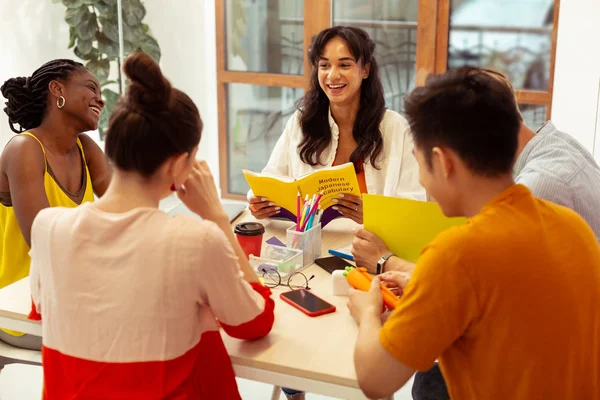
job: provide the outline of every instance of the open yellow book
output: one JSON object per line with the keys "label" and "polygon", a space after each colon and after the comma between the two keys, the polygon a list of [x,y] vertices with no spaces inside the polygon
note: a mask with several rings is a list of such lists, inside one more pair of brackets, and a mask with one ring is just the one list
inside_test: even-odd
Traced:
{"label": "open yellow book", "polygon": [[380,237],[394,254],[399,257],[412,262],[416,262],[423,248],[439,233],[453,226],[461,225],[466,222],[466,218],[449,218],[445,216],[437,203],[420,201],[408,199],[366,194],[363,197],[363,212],[364,228]]}
{"label": "open yellow book", "polygon": [[300,193],[303,202],[306,194],[310,197],[315,194],[323,193],[320,203],[320,208],[324,210],[335,204],[331,201],[341,193],[346,193],[360,196],[360,191],[353,163],[347,163],[338,166],[325,168],[312,172],[297,179],[256,173],[246,170],[242,171],[255,196],[267,198],[296,216],[297,202],[297,194]]}

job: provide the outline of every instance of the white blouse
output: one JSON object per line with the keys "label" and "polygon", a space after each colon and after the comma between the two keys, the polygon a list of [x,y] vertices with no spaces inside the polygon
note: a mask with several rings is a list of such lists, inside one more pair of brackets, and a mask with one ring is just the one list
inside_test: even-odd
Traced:
{"label": "white blouse", "polygon": [[[424,189],[419,183],[419,174],[417,161],[412,153],[413,145],[408,123],[398,112],[387,109],[380,125],[380,130],[383,137],[383,148],[376,162],[378,170],[367,161],[364,165],[365,179],[368,193],[397,197],[412,197],[424,195]],[[299,145],[303,139],[303,135],[299,120],[299,110],[289,118],[283,133],[275,146],[267,165],[262,172],[266,174],[278,176],[287,176],[296,179],[316,170],[332,166],[336,155],[339,137],[339,129],[330,112],[328,118],[332,136],[331,142],[321,155],[320,161],[325,165],[310,166],[300,159],[299,152]]]}

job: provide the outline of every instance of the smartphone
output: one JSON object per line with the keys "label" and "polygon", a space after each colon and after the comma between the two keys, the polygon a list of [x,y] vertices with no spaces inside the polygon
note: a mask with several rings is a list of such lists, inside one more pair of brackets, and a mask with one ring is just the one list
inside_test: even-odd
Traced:
{"label": "smartphone", "polygon": [[315,259],[315,263],[320,267],[325,270],[331,274],[336,270],[344,270],[346,266],[353,266],[352,264],[345,260],[336,256],[332,256],[330,257],[326,257]]}
{"label": "smartphone", "polygon": [[281,299],[309,316],[314,317],[325,314],[335,312],[336,307],[305,289],[299,289],[290,291],[279,294]]}

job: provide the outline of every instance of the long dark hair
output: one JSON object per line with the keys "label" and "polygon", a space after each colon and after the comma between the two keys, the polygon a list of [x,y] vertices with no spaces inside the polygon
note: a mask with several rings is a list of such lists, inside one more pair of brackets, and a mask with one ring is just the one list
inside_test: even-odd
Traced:
{"label": "long dark hair", "polygon": [[[18,133],[40,126],[45,113],[48,100],[49,83],[53,80],[68,79],[73,73],[85,70],[84,66],[80,63],[67,59],[57,59],[46,63],[39,68],[29,77],[20,77],[8,79],[2,86],[0,90],[3,96],[8,100],[5,104],[4,112],[8,115],[10,128],[13,132]],[[19,128],[15,128],[15,124],[19,124]]]}
{"label": "long dark hair", "polygon": [[300,111],[300,124],[303,134],[303,139],[299,146],[299,154],[302,161],[307,164],[314,166],[321,164],[320,155],[330,144],[332,136],[328,120],[329,100],[319,84],[318,77],[318,63],[324,48],[331,39],[339,37],[345,41],[352,55],[364,66],[370,63],[370,72],[367,78],[362,81],[360,96],[360,106],[353,126],[353,137],[357,144],[357,149],[350,155],[350,161],[354,164],[357,171],[361,171],[363,162],[368,161],[377,169],[376,161],[383,148],[383,138],[379,128],[385,113],[385,103],[383,87],[380,80],[378,66],[374,56],[375,44],[364,29],[352,27],[336,26],[321,31],[314,40],[309,50],[309,59],[313,69],[311,74],[310,89],[300,101],[297,106]]}

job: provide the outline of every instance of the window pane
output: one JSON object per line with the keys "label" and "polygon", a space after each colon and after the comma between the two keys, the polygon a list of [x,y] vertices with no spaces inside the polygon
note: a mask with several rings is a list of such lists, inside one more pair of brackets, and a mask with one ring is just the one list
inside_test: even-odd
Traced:
{"label": "window pane", "polygon": [[303,94],[303,89],[293,88],[271,87],[235,83],[227,85],[227,132],[228,188],[230,193],[241,194],[246,194],[249,188],[241,171],[245,169],[259,172],[264,168],[277,141],[281,135],[287,121],[295,110],[295,103]]}
{"label": "window pane", "polygon": [[547,90],[550,71],[554,0],[452,0],[448,57],[448,68],[454,68],[465,65],[473,65],[497,70],[508,76],[516,89]]}
{"label": "window pane", "polygon": [[234,71],[242,71],[263,72],[296,75],[303,75],[303,22],[304,4],[303,0],[227,0],[225,12],[226,16],[226,69]]}
{"label": "window pane", "polygon": [[543,105],[526,105],[520,104],[519,107],[525,123],[530,129],[537,130],[543,124],[546,122],[547,107]]}
{"label": "window pane", "polygon": [[375,56],[380,70],[380,75],[385,92],[386,106],[398,112],[403,112],[403,97],[415,86],[417,32],[417,20],[418,0],[380,0],[376,2],[369,0],[333,0],[333,25],[344,25],[360,27],[368,32],[371,38],[376,44]]}

